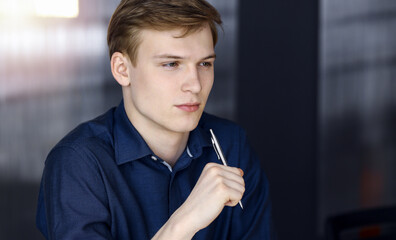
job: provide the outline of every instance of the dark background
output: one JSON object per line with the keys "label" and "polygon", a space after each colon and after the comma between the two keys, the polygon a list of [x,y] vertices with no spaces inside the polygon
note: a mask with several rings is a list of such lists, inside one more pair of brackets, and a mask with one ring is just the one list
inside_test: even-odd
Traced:
{"label": "dark background", "polygon": [[316,160],[317,138],[317,117],[318,41],[318,2],[313,0],[301,1],[262,1],[240,1],[239,50],[239,60],[237,120],[247,131],[254,147],[262,159],[264,168],[270,180],[275,224],[278,231],[279,239],[315,239],[316,235],[317,198],[317,168],[318,164]]}
{"label": "dark background", "polygon": [[[317,1],[269,0],[265,1],[211,0],[212,4],[221,12],[224,23],[224,30],[216,47],[217,56],[215,84],[206,111],[239,122],[247,131],[249,140],[262,160],[262,165],[270,181],[273,216],[279,239],[324,239],[324,222],[328,217],[354,210],[392,205],[396,203],[396,184],[393,176],[396,170],[396,82],[396,2],[392,0],[375,1],[365,0],[325,0]],[[28,13],[33,3],[27,0],[0,1],[0,239],[43,239],[35,228],[34,218],[39,184],[46,155],[59,139],[79,123],[90,119],[118,104],[121,98],[121,91],[111,76],[106,43],[106,30],[108,21],[117,4],[118,0],[79,0],[79,16],[71,19],[39,17]]]}

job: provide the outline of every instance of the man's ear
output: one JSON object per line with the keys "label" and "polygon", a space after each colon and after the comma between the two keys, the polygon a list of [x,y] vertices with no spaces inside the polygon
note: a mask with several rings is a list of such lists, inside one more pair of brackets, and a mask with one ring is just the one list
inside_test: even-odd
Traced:
{"label": "man's ear", "polygon": [[121,86],[129,86],[130,84],[130,79],[128,66],[131,66],[127,63],[129,63],[129,58],[123,54],[119,52],[116,52],[112,55],[111,60],[111,69],[113,76],[116,80]]}

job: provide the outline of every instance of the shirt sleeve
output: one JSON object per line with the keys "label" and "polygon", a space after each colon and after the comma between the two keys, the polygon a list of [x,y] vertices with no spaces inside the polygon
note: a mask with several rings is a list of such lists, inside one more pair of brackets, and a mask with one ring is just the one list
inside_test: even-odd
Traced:
{"label": "shirt sleeve", "polygon": [[72,147],[56,147],[49,155],[44,169],[40,194],[44,202],[43,207],[45,214],[45,219],[39,222],[46,223],[47,228],[42,230],[44,235],[49,239],[93,239],[97,240],[104,239],[112,239],[110,228],[111,217],[109,212],[106,191],[101,176],[99,168],[94,160],[83,156]]}
{"label": "shirt sleeve", "polygon": [[231,234],[232,239],[245,240],[251,240],[255,239],[266,240],[271,240],[276,239],[273,226],[271,208],[271,204],[269,194],[269,183],[260,165],[260,161],[249,145],[247,141],[245,132],[240,128],[239,142],[240,144],[239,154],[240,168],[244,171],[245,191],[242,201],[244,207],[243,211],[237,204],[238,208],[233,210]]}

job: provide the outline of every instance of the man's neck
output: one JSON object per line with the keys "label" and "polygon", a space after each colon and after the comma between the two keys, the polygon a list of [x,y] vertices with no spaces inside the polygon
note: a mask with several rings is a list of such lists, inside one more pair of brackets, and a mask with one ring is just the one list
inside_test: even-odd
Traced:
{"label": "man's neck", "polygon": [[148,126],[147,122],[143,122],[138,119],[134,118],[127,113],[127,115],[130,121],[134,126],[143,138],[155,155],[159,157],[173,167],[178,159],[186,148],[187,143],[189,136],[189,132],[179,133],[181,132],[175,132],[165,129],[159,127],[154,125],[152,126]]}
{"label": "man's neck", "polygon": [[186,147],[189,135],[189,133],[179,133],[161,132],[158,131],[154,132],[148,132],[140,133],[152,151],[159,157],[173,167],[183,152]]}

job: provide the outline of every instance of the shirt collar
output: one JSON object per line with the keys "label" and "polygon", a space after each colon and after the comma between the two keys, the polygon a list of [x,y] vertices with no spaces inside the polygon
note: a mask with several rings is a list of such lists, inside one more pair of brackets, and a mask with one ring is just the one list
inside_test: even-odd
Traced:
{"label": "shirt collar", "polygon": [[[124,104],[123,100],[116,109],[114,115],[114,143],[115,155],[116,163],[119,165],[145,157],[145,156],[154,155],[152,151],[139,133],[129,120],[125,111]],[[202,147],[211,147],[210,136],[199,123],[198,125],[194,130],[190,132],[188,143],[189,149],[194,158],[199,157],[202,153]],[[201,124],[202,118],[200,122]]]}
{"label": "shirt collar", "polygon": [[190,132],[189,139],[187,144],[192,155],[196,158],[200,156],[204,147],[211,147],[212,145],[210,138],[211,139],[209,132],[205,130],[205,129],[202,123],[202,120],[205,114],[205,112],[202,118],[201,116],[201,119],[198,125],[194,130]]}
{"label": "shirt collar", "polygon": [[130,161],[136,160],[144,157],[148,155],[153,155],[153,153],[136,129],[129,120],[125,111],[124,106],[124,102],[122,101],[116,109],[114,115],[114,141],[115,155],[116,163],[120,165]]}

